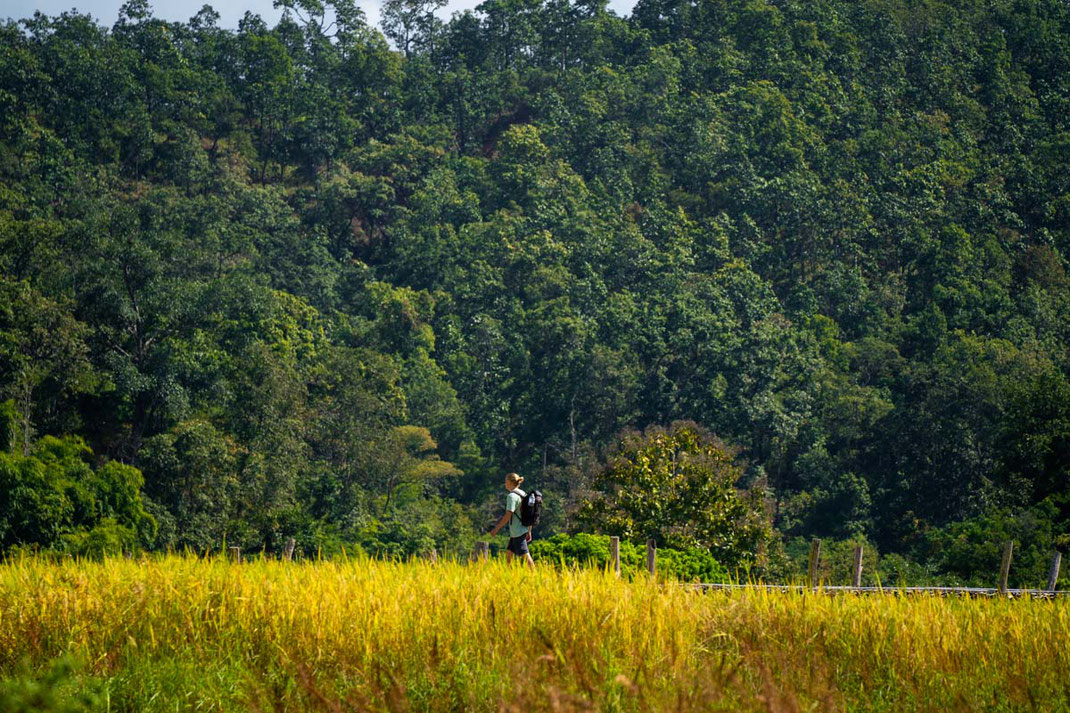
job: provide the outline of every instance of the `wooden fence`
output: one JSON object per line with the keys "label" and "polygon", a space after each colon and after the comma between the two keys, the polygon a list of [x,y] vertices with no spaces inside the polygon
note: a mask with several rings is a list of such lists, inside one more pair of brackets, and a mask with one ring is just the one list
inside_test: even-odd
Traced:
{"label": "wooden fence", "polygon": [[[979,596],[1029,596],[1039,598],[1070,596],[1070,591],[1056,589],[1061,563],[1061,553],[1053,552],[1046,589],[1013,589],[1008,587],[1008,580],[1014,549],[1012,541],[1004,542],[997,587],[943,587],[939,586],[897,587],[861,586],[863,566],[863,546],[857,545],[854,552],[850,586],[825,585],[820,581],[821,539],[814,538],[811,542],[808,561],[808,585],[704,583],[681,583],[681,585],[701,590],[727,590],[757,588],[780,591],[818,590],[825,593],[875,593],[909,595],[920,594]],[[609,540],[610,559],[613,571],[619,577],[621,573],[619,537],[611,536]],[[646,572],[655,576],[657,565],[657,550],[655,541],[651,538],[647,541]],[[489,560],[490,554],[489,541],[480,541],[475,544],[471,559],[476,562]],[[284,543],[283,560],[292,561],[296,541],[291,537]],[[239,564],[242,559],[240,547],[228,547],[228,559]],[[432,562],[438,562],[437,553],[433,550],[425,556]]]}
{"label": "wooden fence", "polygon": [[[1053,553],[1046,589],[1012,589],[1007,586],[1013,554],[1013,541],[1005,541],[998,578],[998,586],[992,588],[974,587],[887,587],[861,586],[863,566],[863,547],[859,544],[854,551],[851,586],[823,585],[820,580],[819,569],[821,558],[821,540],[815,537],[811,542],[808,563],[808,585],[680,583],[701,590],[720,590],[758,588],[781,591],[819,590],[829,594],[842,593],[924,594],[979,596],[1029,596],[1041,598],[1070,595],[1070,591],[1060,591],[1056,590],[1062,555],[1057,551]],[[618,577],[621,573],[619,538],[612,535],[609,539],[609,550],[612,569]],[[652,575],[656,575],[657,548],[654,540],[647,540],[646,571]],[[481,541],[476,543],[472,556],[472,561],[486,561],[489,557],[489,542]]]}

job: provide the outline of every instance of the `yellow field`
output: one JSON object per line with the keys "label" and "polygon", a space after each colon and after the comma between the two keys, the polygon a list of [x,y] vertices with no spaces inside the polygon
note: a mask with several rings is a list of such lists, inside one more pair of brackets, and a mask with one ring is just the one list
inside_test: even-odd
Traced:
{"label": "yellow field", "polygon": [[700,594],[681,586],[642,579],[625,583],[599,571],[560,571],[543,565],[535,574],[495,562],[477,565],[376,562],[365,559],[314,563],[249,562],[239,565],[176,556],[140,562],[123,560],[54,564],[26,558],[0,566],[0,677],[32,676],[65,652],[82,662],[70,687],[96,691],[102,708],[113,710],[827,710],[1070,710],[1070,602],[746,592]]}

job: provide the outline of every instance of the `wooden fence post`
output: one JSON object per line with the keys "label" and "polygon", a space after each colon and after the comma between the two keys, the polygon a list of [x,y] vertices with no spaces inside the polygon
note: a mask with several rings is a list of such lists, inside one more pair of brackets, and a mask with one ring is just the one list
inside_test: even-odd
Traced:
{"label": "wooden fence post", "polygon": [[656,575],[656,545],[654,539],[648,539],[647,544],[647,570],[650,575]]}
{"label": "wooden fence post", "polygon": [[283,553],[283,559],[288,562],[292,561],[293,553],[295,548],[296,542],[295,538],[289,537],[286,542]]}
{"label": "wooden fence post", "polygon": [[1055,551],[1052,558],[1051,566],[1049,572],[1047,590],[1052,592],[1056,591],[1057,582],[1061,563],[1061,552]]}
{"label": "wooden fence post", "polygon": [[999,582],[999,591],[1006,594],[1009,572],[1013,551],[1013,541],[1008,541],[1004,544],[1004,548],[1001,566]]}
{"label": "wooden fence post", "polygon": [[620,542],[619,537],[611,535],[609,545],[609,553],[615,575],[619,577],[621,573],[620,566],[619,543]]}
{"label": "wooden fence post", "polygon": [[472,557],[474,561],[486,561],[489,557],[489,542],[484,541],[476,542]]}
{"label": "wooden fence post", "polygon": [[241,548],[236,546],[229,546],[228,549],[228,554],[231,561],[240,563],[241,559]]}
{"label": "wooden fence post", "polygon": [[859,545],[855,547],[854,561],[854,565],[852,583],[855,588],[861,587],[861,580],[863,565],[863,545]]}
{"label": "wooden fence post", "polygon": [[821,540],[817,538],[813,538],[811,544],[808,567],[808,574],[811,587],[817,587],[819,578],[818,571],[818,566],[820,559]]}

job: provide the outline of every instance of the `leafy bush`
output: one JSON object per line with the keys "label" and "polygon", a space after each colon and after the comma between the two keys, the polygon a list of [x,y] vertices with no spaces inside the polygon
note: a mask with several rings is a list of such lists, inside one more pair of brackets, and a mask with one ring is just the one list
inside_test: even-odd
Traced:
{"label": "leafy bush", "polygon": [[124,550],[131,551],[137,547],[137,534],[133,529],[121,525],[112,518],[104,518],[90,530],[81,529],[61,536],[62,548],[71,554],[83,556],[100,557],[107,555],[120,555]]}
{"label": "leafy bush", "polygon": [[474,541],[474,528],[466,508],[458,503],[435,496],[410,500],[404,507],[382,518],[368,517],[357,531],[356,539],[368,553],[378,557],[391,558],[404,558],[427,555],[433,549],[441,556],[464,556],[471,552]]}
{"label": "leafy bush", "polygon": [[[997,583],[1004,542],[1014,540],[1015,547],[1009,581],[1011,587],[1036,588],[1046,585],[1053,547],[1059,547],[1062,541],[1051,533],[1053,510],[1036,507],[1018,513],[1000,512],[971,519],[926,532],[912,553],[880,553],[874,543],[858,538],[842,540],[822,539],[818,572],[820,581],[826,585],[846,585],[851,584],[855,547],[860,544],[864,547],[862,586],[964,586],[995,587]],[[810,539],[801,537],[786,539],[783,546],[783,562],[772,572],[762,573],[769,582],[804,582],[807,577]],[[1064,589],[1067,581],[1065,569],[1057,585]]]}
{"label": "leafy bush", "polygon": [[[852,581],[855,547],[863,545],[863,557],[862,586],[927,586],[959,584],[955,582],[944,581],[931,565],[911,560],[897,553],[881,554],[875,544],[862,538],[851,538],[842,540],[822,539],[818,573],[819,581],[824,585],[839,586],[850,585]],[[782,550],[788,565],[779,568],[774,576],[769,577],[769,581],[803,583],[807,580],[811,540],[803,537],[787,539]]]}
{"label": "leafy bush", "polygon": [[626,432],[619,439],[608,463],[596,476],[594,482],[595,493],[583,506],[581,518],[599,532],[642,541],[651,538],[679,549],[708,548],[730,564],[746,564],[770,535],[760,489],[740,490],[736,487],[742,475],[742,468],[734,463],[734,452],[696,423],[678,420],[668,428],[650,426],[643,432]]}
{"label": "leafy bush", "polygon": [[[1066,547],[1066,535],[1061,533],[1058,498],[1050,497],[1032,507],[1015,510],[994,510],[986,514],[929,531],[915,553],[915,558],[930,562],[950,583],[977,586],[996,586],[1005,541],[1014,541],[1014,549],[1008,584],[1013,587],[1033,588],[1046,586],[1053,548]],[[1065,572],[1060,581],[1066,583]]]}
{"label": "leafy bush", "polygon": [[140,492],[143,482],[142,473],[134,467],[112,461],[93,467],[94,455],[83,439],[73,436],[61,438],[46,436],[37,441],[28,455],[0,451],[0,553],[18,546],[40,546],[74,554],[99,556],[137,547],[141,543],[150,544],[156,533],[156,521],[144,508]]}
{"label": "leafy bush", "polygon": [[[561,564],[567,566],[577,566],[606,568],[610,566],[609,537],[584,533],[572,535],[559,534],[545,540],[534,540],[530,547],[533,556],[545,562]],[[680,550],[660,547],[657,551],[657,571],[660,576],[685,581],[721,582],[728,580],[728,571],[707,551],[695,548]],[[621,540],[620,553],[622,575],[633,576],[646,569],[646,547]]]}

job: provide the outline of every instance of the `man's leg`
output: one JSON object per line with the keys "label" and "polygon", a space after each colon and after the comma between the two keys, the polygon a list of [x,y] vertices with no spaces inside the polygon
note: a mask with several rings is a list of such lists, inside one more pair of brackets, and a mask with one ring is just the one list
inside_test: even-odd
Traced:
{"label": "man's leg", "polygon": [[525,559],[526,563],[530,568],[534,569],[535,565],[531,556],[529,552],[525,554]]}

